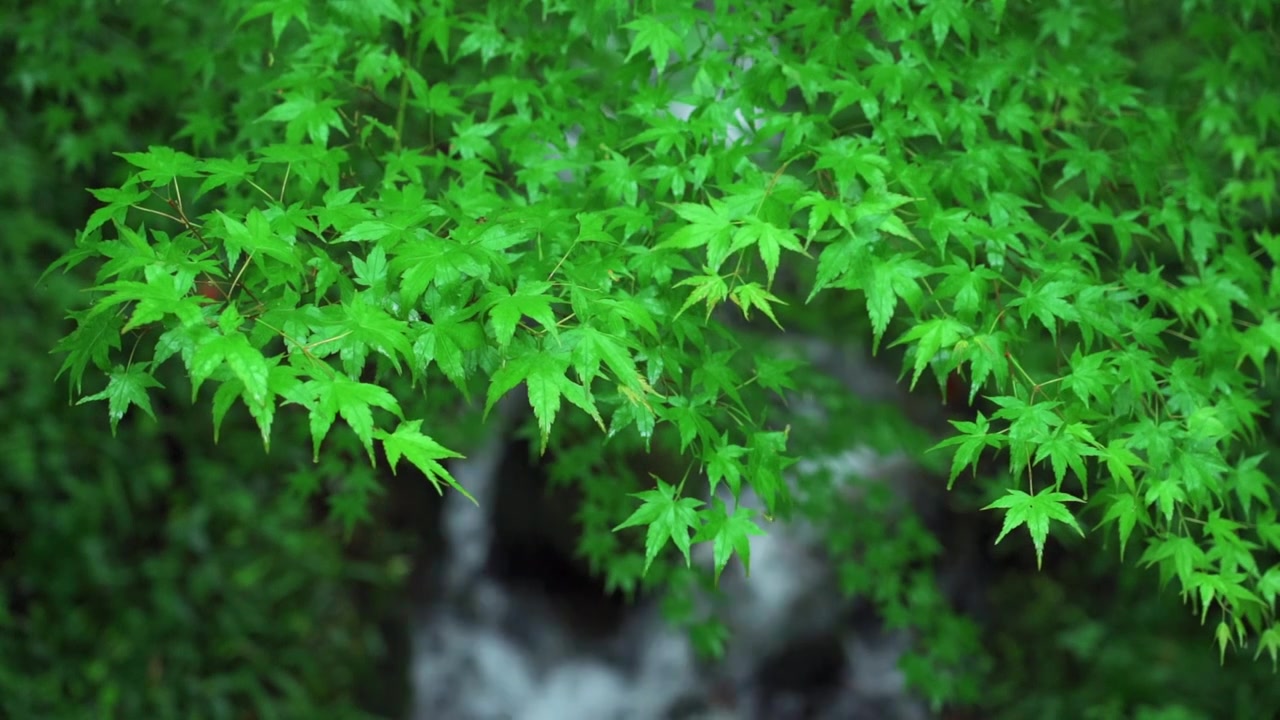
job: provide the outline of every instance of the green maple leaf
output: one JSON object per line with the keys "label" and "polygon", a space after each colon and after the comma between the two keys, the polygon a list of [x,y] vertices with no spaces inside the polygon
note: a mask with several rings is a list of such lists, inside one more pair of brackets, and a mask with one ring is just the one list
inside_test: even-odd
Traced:
{"label": "green maple leaf", "polygon": [[252,409],[261,407],[269,402],[271,396],[269,390],[269,377],[271,365],[258,349],[252,346],[247,336],[239,332],[233,332],[228,335],[209,335],[205,341],[198,346],[192,355],[188,367],[192,382],[192,397],[194,401],[202,384],[225,363],[241,382],[246,405]]}
{"label": "green maple leaf", "polygon": [[301,389],[303,385],[298,368],[289,365],[269,364],[268,395],[264,402],[256,403],[251,400],[252,392],[246,393],[246,384],[236,377],[226,379],[214,394],[213,402],[214,440],[218,442],[222,421],[236,398],[241,398],[258,425],[266,450],[270,451],[270,436],[276,408],[274,396],[278,395],[287,399],[295,396]]}
{"label": "green maple leaf", "polygon": [[783,248],[806,256],[804,248],[796,238],[795,233],[753,216],[744,221],[735,238],[735,245],[740,242],[744,245],[755,245],[755,249],[760,255],[760,260],[764,261],[764,269],[768,276],[768,286],[773,288],[773,275],[778,273],[778,262],[781,258]]}
{"label": "green maple leaf", "polygon": [[1088,404],[1097,399],[1104,399],[1108,393],[1108,373],[1105,364],[1111,355],[1108,351],[1098,352],[1082,355],[1079,348],[1075,348],[1070,360],[1071,373],[1063,377],[1063,387],[1073,392],[1082,403]]}
{"label": "green maple leaf", "polygon": [[463,456],[441,445],[433,439],[420,431],[422,420],[412,420],[401,423],[392,434],[380,429],[374,431],[374,437],[381,441],[393,473],[402,457],[418,468],[436,488],[438,492],[443,492],[442,483],[454,489],[475,503],[475,499],[466,489],[462,487],[446,468],[440,464],[439,460],[462,458]]}
{"label": "green maple leaf", "polygon": [[432,323],[422,325],[413,345],[413,353],[416,360],[414,371],[420,377],[424,375],[431,362],[435,363],[449,380],[469,399],[470,389],[467,384],[466,354],[482,347],[486,341],[482,324],[477,321],[465,319],[471,314],[467,311],[451,314],[442,311],[436,313]]}
{"label": "green maple leaf", "polygon": [[633,326],[645,330],[654,339],[660,339],[661,335],[650,309],[642,300],[632,297],[605,297],[594,300],[596,306],[609,320],[608,325],[615,333],[624,331]]}
{"label": "green maple leaf", "polygon": [[863,267],[870,259],[869,247],[873,239],[871,234],[850,232],[840,239],[828,245],[819,255],[817,273],[814,283],[806,302],[811,302],[818,293],[840,281],[853,270]]}
{"label": "green maple leaf", "polygon": [[649,452],[651,448],[651,442],[656,424],[656,416],[654,410],[644,401],[642,397],[630,392],[625,388],[621,388],[625,401],[618,406],[613,415],[607,429],[607,435],[611,438],[633,425],[639,435],[645,442],[645,451]]}
{"label": "green maple leaf", "polygon": [[388,272],[388,265],[385,250],[378,244],[369,254],[367,258],[352,257],[352,266],[354,271],[356,283],[367,288],[375,289],[380,292],[385,292]]}
{"label": "green maple leaf", "polygon": [[739,389],[745,382],[742,375],[731,365],[735,353],[731,350],[724,350],[704,357],[692,374],[693,387],[716,394],[723,394],[732,400],[737,408],[745,410],[745,404]]}
{"label": "green maple leaf", "polygon": [[991,334],[977,335],[968,340],[962,340],[955,345],[956,355],[969,363],[969,404],[973,404],[979,391],[983,389],[989,379],[994,377],[997,389],[1005,388],[1009,380],[1009,364],[1005,356],[1005,335],[1001,332]]}
{"label": "green maple leaf", "polygon": [[[81,232],[83,237],[109,222],[123,223],[131,207],[150,197],[150,191],[138,189],[132,185],[128,185],[122,188],[106,188],[89,190],[97,200],[108,203],[93,212],[90,216]],[[61,260],[50,268],[65,265],[69,268],[74,264]]]}
{"label": "green maple leaf", "polygon": [[[378,242],[401,233],[404,229],[384,219],[368,220],[357,223],[333,241],[338,243],[349,242]],[[423,245],[429,245],[431,238],[423,238]]]}
{"label": "green maple leaf", "polygon": [[1016,489],[1009,489],[1005,495],[982,509],[1006,509],[1002,530],[994,542],[998,544],[1010,531],[1022,525],[1026,526],[1032,538],[1036,551],[1038,568],[1042,566],[1043,552],[1051,521],[1057,520],[1069,526],[1083,537],[1084,533],[1073,515],[1063,503],[1070,502],[1082,502],[1079,498],[1058,491],[1042,491],[1035,496]]}
{"label": "green maple leaf", "polygon": [[924,370],[938,353],[944,348],[950,350],[961,340],[972,336],[973,330],[967,325],[951,317],[939,317],[931,319],[913,327],[892,343],[889,347],[916,341],[913,372],[910,388],[914,388]]}
{"label": "green maple leaf", "polygon": [[495,75],[478,84],[474,92],[491,94],[488,109],[488,117],[498,117],[501,110],[508,105],[513,105],[519,115],[523,117],[528,116],[530,109],[530,99],[544,101],[544,96],[540,84],[531,78],[512,75]]}
{"label": "green maple leaf", "polygon": [[1120,556],[1123,561],[1127,543],[1133,530],[1137,525],[1140,515],[1145,518],[1145,509],[1138,501],[1134,495],[1127,493],[1118,493],[1113,496],[1101,523],[1116,522],[1120,539]]}
{"label": "green maple leaf", "polygon": [[999,280],[999,276],[987,267],[972,268],[966,263],[960,262],[946,265],[936,271],[946,276],[937,286],[936,292],[939,298],[949,298],[955,312],[965,319],[970,319],[982,310],[991,293],[991,289]]}
{"label": "green maple leaf", "polygon": [[638,388],[637,367],[631,352],[623,338],[603,332],[587,324],[566,333],[565,342],[573,341],[571,354],[574,369],[584,386],[589,387],[592,380],[600,374],[601,363],[607,366],[620,383]]}
{"label": "green maple leaf", "polygon": [[184,288],[173,282],[117,281],[96,286],[95,290],[110,292],[107,297],[97,300],[90,312],[90,317],[123,303],[136,303],[130,319],[121,330],[122,333],[160,319],[170,313],[175,313],[186,322],[199,320],[200,312],[198,301],[186,296],[190,286]]}
{"label": "green maple leaf", "polygon": [[231,158],[214,158],[202,160],[200,166],[206,177],[197,192],[197,197],[203,196],[212,190],[234,182],[238,183],[250,178],[259,168],[259,163],[250,161],[242,155],[237,155]]}
{"label": "green maple leaf", "polygon": [[558,331],[556,316],[551,306],[554,298],[546,294],[551,289],[551,282],[527,282],[521,281],[515,293],[511,293],[504,287],[498,286],[493,288],[485,298],[491,304],[489,311],[489,319],[499,346],[504,348],[510,344],[520,320],[525,316],[532,318],[551,334],[556,335]]}
{"label": "green maple leaf", "polygon": [[1187,500],[1186,489],[1180,477],[1163,477],[1152,480],[1144,496],[1144,501],[1146,505],[1156,504],[1167,522],[1172,523],[1177,506],[1186,504]]}
{"label": "green maple leaf", "polygon": [[714,274],[708,271],[708,274],[701,275],[688,278],[676,284],[676,288],[689,285],[694,287],[676,315],[678,317],[698,302],[705,302],[707,307],[707,317],[709,318],[716,306],[722,303],[729,295],[730,290],[725,278]]}
{"label": "green maple leaf", "polygon": [[118,367],[110,373],[107,387],[98,393],[78,400],[77,405],[100,400],[107,400],[110,424],[114,436],[119,423],[131,405],[139,408],[154,420],[155,416],[147,392],[151,388],[162,388],[163,386],[144,370],[143,366],[137,365],[128,368]]}
{"label": "green maple leaf", "polygon": [[1073,284],[1060,281],[1052,281],[1034,289],[1030,288],[1029,281],[1025,280],[1022,289],[1024,296],[1010,301],[1009,307],[1017,307],[1025,327],[1033,315],[1056,338],[1058,319],[1074,322],[1079,320],[1079,314],[1067,297],[1078,290]]}
{"label": "green maple leaf", "polygon": [[400,369],[400,356],[409,359],[415,356],[408,338],[409,324],[394,317],[373,303],[373,293],[364,293],[343,304],[341,308],[345,316],[337,327],[344,331],[344,336],[334,341],[334,347],[340,351],[348,374],[357,376],[364,365],[368,348],[372,348],[390,360],[398,373]]}
{"label": "green maple leaf", "polygon": [[284,123],[286,127],[286,136],[290,142],[299,142],[304,136],[323,148],[328,144],[331,130],[335,130],[345,136],[347,132],[339,110],[342,106],[342,102],[336,99],[318,100],[306,94],[286,94],[286,99],[261,116],[261,121]]}
{"label": "green maple leaf", "polygon": [[114,153],[130,164],[141,169],[136,177],[155,186],[165,185],[181,177],[198,177],[199,162],[192,156],[168,147],[158,146],[150,146],[146,153],[136,153],[120,152]]}
{"label": "green maple leaf", "polygon": [[1184,585],[1193,587],[1195,575],[1209,566],[1208,556],[1204,549],[1200,547],[1194,539],[1183,535],[1170,535],[1153,539],[1139,561],[1146,566],[1159,564],[1163,582],[1167,581],[1171,575],[1176,575]]}
{"label": "green maple leaf", "polygon": [[755,383],[761,387],[774,393],[781,397],[796,389],[795,379],[798,374],[805,371],[808,367],[806,363],[793,357],[777,356],[764,353],[756,353],[753,359],[755,370]]}
{"label": "green maple leaf", "polygon": [[727,432],[719,441],[715,449],[707,460],[706,471],[711,488],[712,494],[721,480],[729,487],[735,498],[740,497],[743,465],[742,459],[748,452],[747,448],[737,445],[729,444]]}
{"label": "green maple leaf", "polygon": [[731,292],[730,299],[742,309],[744,318],[749,320],[751,308],[759,308],[781,331],[782,327],[774,313],[773,304],[786,305],[787,303],[769,292],[757,282],[752,282],[739,285]]}
{"label": "green maple leaf", "polygon": [[713,542],[714,574],[716,582],[735,551],[741,559],[746,577],[750,576],[750,537],[764,535],[765,531],[758,526],[753,519],[757,513],[748,507],[737,507],[732,514],[727,514],[725,504],[717,498],[713,500],[713,506],[706,515],[707,521],[694,538],[695,542],[710,540]]}
{"label": "green maple leaf", "polygon": [[963,240],[969,235],[967,221],[970,211],[960,208],[943,209],[937,206],[929,206],[925,213],[927,220],[927,230],[933,238],[938,251],[940,255],[944,253],[949,239],[953,237]]}
{"label": "green maple leaf", "polygon": [[[671,396],[667,404],[658,407],[657,411],[661,419],[671,422],[676,426],[680,437],[680,450],[683,454],[694,440],[701,437],[707,440],[716,438],[717,434],[713,425],[708,417],[708,404],[704,402],[694,402],[683,396]],[[709,476],[712,471],[708,468]],[[712,488],[714,492],[714,479]]]}
{"label": "green maple leaf", "polygon": [[709,206],[693,203],[682,203],[669,206],[686,224],[678,228],[672,235],[655,246],[654,250],[675,249],[693,249],[703,247],[710,247],[717,243],[727,242],[733,233],[733,224],[728,214],[728,209],[722,201],[712,199]]}
{"label": "green maple leaf", "polygon": [[222,338],[222,354],[227,365],[244,386],[243,395],[249,407],[260,407],[269,403],[271,396],[269,389],[269,381],[271,365],[259,350],[251,345],[247,336],[241,333],[237,333]]}
{"label": "green maple leaf", "polygon": [[223,226],[223,237],[230,262],[235,263],[241,252],[246,252],[253,258],[264,256],[271,258],[300,271],[302,266],[299,254],[292,244],[288,242],[271,228],[270,222],[262,212],[256,208],[249,211],[245,224],[220,211],[215,211]]}
{"label": "green maple leaf", "polygon": [[396,249],[396,256],[390,263],[390,272],[399,276],[401,296],[407,305],[414,306],[432,284],[444,286],[465,278],[477,278],[487,280],[491,270],[483,248],[472,245],[465,245],[428,236],[417,241],[403,244]]}
{"label": "green maple leaf", "polygon": [[1038,451],[1042,445],[1050,441],[1052,433],[1062,425],[1062,419],[1057,409],[1061,403],[1054,401],[1030,402],[1023,398],[1011,396],[993,396],[988,399],[1001,408],[994,414],[994,418],[1010,421],[1007,433],[1009,440],[1011,470],[1016,474],[1029,465],[1034,451]]}
{"label": "green maple leaf", "polygon": [[783,476],[783,470],[794,461],[785,457],[787,438],[787,432],[753,432],[748,443],[747,474],[752,488],[764,503],[766,510],[771,516],[787,505],[790,498]]}
{"label": "green maple leaf", "polygon": [[975,466],[983,450],[989,448],[1000,449],[1006,443],[1004,435],[990,432],[990,423],[983,413],[978,412],[976,422],[951,420],[951,424],[962,433],[942,441],[930,448],[929,452],[952,446],[957,446],[953,455],[947,490],[952,488],[957,477],[966,467]]}
{"label": "green maple leaf", "polygon": [[239,21],[240,25],[262,16],[271,15],[271,21],[273,42],[278,43],[282,34],[290,22],[295,19],[305,28],[310,28],[307,4],[304,0],[267,0],[256,4],[245,13]]}
{"label": "green maple leaf", "polygon": [[629,518],[614,528],[615,532],[630,527],[647,526],[645,572],[649,569],[661,550],[669,541],[674,543],[684,556],[687,566],[691,566],[691,534],[698,526],[697,508],[705,504],[699,499],[678,497],[676,488],[659,479],[656,489],[630,494],[643,501],[641,507],[635,510]]}
{"label": "green maple leaf", "polygon": [[[840,187],[847,187],[860,175],[871,188],[883,188],[886,182],[885,174],[891,170],[891,161],[882,154],[883,150],[875,145],[868,139],[855,136],[843,136],[826,142],[815,149],[819,158],[816,168],[832,170]],[[886,72],[899,73],[904,71],[899,65],[878,65],[873,67]],[[867,110],[867,103],[862,106]]]}
{"label": "green maple leaf", "polygon": [[917,280],[929,274],[932,268],[908,255],[896,255],[886,261],[872,264],[866,288],[867,310],[872,321],[873,337],[873,352],[877,351],[884,334],[893,316],[899,296],[903,298],[909,306],[918,306],[923,295]]}
{"label": "green maple leaf", "polygon": [[1236,496],[1247,516],[1251,516],[1251,510],[1255,501],[1263,507],[1270,509],[1272,505],[1270,489],[1271,478],[1258,467],[1265,457],[1265,453],[1245,458],[1236,463],[1232,475],[1232,484],[1235,488]]}
{"label": "green maple leaf", "polygon": [[969,41],[970,30],[968,9],[961,0],[949,0],[942,2],[931,3],[924,12],[929,18],[936,45],[941,48],[949,31],[959,36],[966,45]]}
{"label": "green maple leaf", "polygon": [[[218,441],[221,425],[228,411],[238,397],[243,397],[244,385],[237,379],[233,377],[224,381],[218,388],[212,399],[215,443]],[[259,426],[265,449],[270,451],[270,435],[275,413],[275,405],[271,403],[256,405],[246,402],[245,404]]]}
{"label": "green maple leaf", "polygon": [[830,219],[835,219],[836,223],[850,235],[854,234],[848,211],[848,207],[842,199],[829,197],[817,192],[811,192],[806,194],[797,201],[795,206],[797,210],[807,207],[810,209],[806,238],[811,242]]}
{"label": "green maple leaf", "polygon": [[540,448],[545,452],[552,426],[561,406],[561,399],[566,399],[589,414],[598,425],[603,427],[603,421],[590,393],[566,376],[570,361],[566,354],[535,350],[510,360],[492,376],[486,399],[485,414],[489,412],[498,399],[522,382],[526,384],[529,400],[539,427],[541,441]]}
{"label": "green maple leaf", "polygon": [[1065,160],[1062,177],[1054,187],[1058,188],[1080,174],[1085,175],[1090,197],[1096,193],[1103,179],[1110,174],[1112,162],[1110,155],[1105,151],[1089,147],[1088,142],[1079,136],[1055,130],[1055,135],[1069,147],[1050,155],[1051,160]]}
{"label": "green maple leaf", "polygon": [[61,377],[63,373],[68,372],[72,390],[77,394],[81,393],[84,374],[89,365],[105,370],[110,364],[111,353],[121,348],[123,318],[117,314],[105,313],[96,313],[91,310],[72,312],[69,316],[76,321],[76,328],[56,344],[54,351],[68,354],[60,367],[56,377]]}
{"label": "green maple leaf", "polygon": [[[1077,478],[1083,484],[1087,482],[1088,476],[1083,465],[1083,457],[1099,454],[1084,438],[1092,436],[1081,423],[1074,423],[1060,427],[1046,439],[1041,442],[1034,456],[1034,462],[1039,462],[1048,457],[1054,474],[1056,486],[1062,486],[1068,467],[1075,472]],[[1088,498],[1087,488],[1083,495]]]}
{"label": "green maple leaf", "polygon": [[643,15],[622,26],[636,33],[626,60],[647,49],[650,53],[659,73],[664,72],[672,50],[684,46],[680,36],[666,21],[652,15]]}
{"label": "green maple leaf", "polygon": [[1273,625],[1260,635],[1258,639],[1258,647],[1254,657],[1255,660],[1260,657],[1264,650],[1269,654],[1273,664],[1273,673],[1280,667],[1280,626]]}
{"label": "green maple leaf", "polygon": [[355,381],[343,374],[335,372],[332,376],[304,382],[304,389],[315,399],[310,402],[310,426],[313,438],[313,460],[318,462],[319,448],[336,418],[340,415],[356,434],[365,448],[372,464],[376,461],[373,450],[374,428],[372,408],[377,407],[389,411],[403,420],[403,414],[395,397],[382,386]]}

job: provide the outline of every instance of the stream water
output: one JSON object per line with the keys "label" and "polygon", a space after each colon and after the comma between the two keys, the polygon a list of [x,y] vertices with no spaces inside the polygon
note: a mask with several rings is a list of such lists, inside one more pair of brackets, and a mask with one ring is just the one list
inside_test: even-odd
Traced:
{"label": "stream water", "polygon": [[[902,633],[888,633],[865,607],[842,598],[816,532],[798,524],[774,524],[765,536],[752,538],[751,578],[729,568],[720,583],[728,598],[724,619],[732,635],[726,658],[718,664],[698,659],[685,632],[668,626],[654,601],[622,606],[604,597],[598,586],[567,593],[559,560],[502,547],[504,533],[494,510],[508,478],[503,463],[512,447],[500,427],[480,450],[452,467],[457,478],[479,501],[475,506],[458,494],[449,494],[442,515],[445,549],[434,584],[413,622],[412,636],[413,720],[922,720],[931,716],[923,703],[908,692],[897,664],[911,639]],[[834,456],[801,460],[860,477],[875,477],[907,471],[900,458],[885,458],[860,447]],[[504,572],[495,570],[494,555],[508,556]]]}

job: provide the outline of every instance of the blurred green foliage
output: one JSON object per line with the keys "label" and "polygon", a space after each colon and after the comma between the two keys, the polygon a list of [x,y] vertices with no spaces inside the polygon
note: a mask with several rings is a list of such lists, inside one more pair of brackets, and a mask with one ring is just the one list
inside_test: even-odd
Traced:
{"label": "blurred green foliage", "polygon": [[[0,225],[0,308],[0,628],[0,717],[16,720],[76,718],[357,718],[359,696],[372,696],[394,711],[404,689],[376,674],[387,653],[376,620],[361,613],[394,593],[401,578],[386,569],[392,535],[365,554],[290,489],[287,477],[316,472],[306,454],[291,453],[286,439],[267,457],[255,428],[232,418],[215,447],[208,412],[193,412],[180,392],[166,394],[156,408],[158,422],[126,420],[113,438],[100,406],[74,406],[49,352],[64,332],[66,310],[83,304],[84,276],[58,275],[36,284],[49,262],[68,249],[93,206],[85,189],[118,183],[122,169],[113,152],[171,141],[183,127],[182,116],[215,107],[231,126],[247,53],[261,52],[219,15],[230,7],[184,3],[29,2],[0,2]],[[224,137],[223,128],[197,128],[196,147]]]}

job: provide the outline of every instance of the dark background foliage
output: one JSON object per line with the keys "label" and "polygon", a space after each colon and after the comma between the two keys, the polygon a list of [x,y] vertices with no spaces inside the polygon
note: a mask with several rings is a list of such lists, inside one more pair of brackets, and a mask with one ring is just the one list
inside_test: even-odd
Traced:
{"label": "dark background foliage", "polygon": [[[393,713],[405,690],[401,674],[381,672],[397,650],[386,643],[380,625],[398,616],[406,561],[391,522],[349,539],[324,513],[289,490],[291,473],[346,473],[342,463],[311,468],[304,437],[283,440],[268,457],[255,428],[233,417],[216,443],[208,413],[195,411],[181,391],[164,396],[156,408],[157,419],[127,417],[113,438],[101,406],[73,405],[66,383],[53,381],[60,362],[49,354],[63,333],[66,310],[82,305],[84,275],[38,277],[69,246],[95,205],[84,189],[118,184],[123,168],[113,152],[168,142],[184,128],[183,117],[210,108],[231,127],[239,121],[231,111],[249,79],[241,70],[233,22],[219,17],[220,7],[154,3],[76,2],[48,4],[7,2],[0,6],[0,165],[0,264],[4,269],[0,331],[0,455],[0,716],[8,718],[258,717],[357,718],[357,704]],[[225,136],[225,128],[196,127],[195,148]],[[404,642],[402,626],[386,635]]]}

